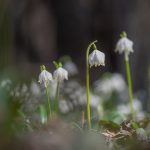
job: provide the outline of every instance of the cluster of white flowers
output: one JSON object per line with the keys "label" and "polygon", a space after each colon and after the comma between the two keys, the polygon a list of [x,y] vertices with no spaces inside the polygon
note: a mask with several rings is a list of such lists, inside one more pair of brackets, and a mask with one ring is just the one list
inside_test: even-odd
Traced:
{"label": "cluster of white flowers", "polygon": [[125,81],[121,75],[117,73],[113,73],[115,74],[110,74],[109,77],[105,77],[101,79],[96,81],[94,84],[94,90],[95,92],[101,94],[102,96],[103,94],[105,98],[109,96],[114,92],[121,93],[125,91],[127,87]]}
{"label": "cluster of white flowers", "polygon": [[5,79],[1,81],[0,86],[2,88],[6,88],[4,89],[10,90],[10,88],[12,84],[11,80],[9,79]]}
{"label": "cluster of white flowers", "polygon": [[[62,99],[60,99],[59,104],[60,102],[59,106],[60,106],[59,108],[62,113],[67,113],[71,111],[72,111],[77,108],[84,107],[86,106],[86,91],[84,86],[83,86],[78,82],[74,80],[70,81],[68,81],[63,87]],[[99,105],[101,105],[102,100],[100,96],[95,94],[92,91],[90,94],[91,101],[90,102],[91,109],[92,108],[96,110]]]}
{"label": "cluster of white flowers", "polygon": [[[53,75],[49,72],[46,70],[45,66],[42,66],[41,72],[39,76],[39,82],[45,86],[46,87],[48,86],[50,82],[54,80],[55,81],[59,82],[63,82],[64,80],[68,80],[68,72],[70,69],[73,73],[71,74],[75,74],[77,73],[77,69],[75,65],[72,62],[65,65],[63,69],[62,66],[62,65],[55,62],[54,63],[57,69],[54,71]],[[119,74],[112,74],[114,75],[110,77],[112,78],[107,78],[103,80],[99,80],[99,81],[95,83],[95,91],[97,91],[99,93],[103,93],[106,95],[115,91],[119,93],[120,92],[124,91],[127,87],[125,82],[121,75]],[[125,32],[123,32],[121,36],[121,38],[117,43],[115,51],[121,53],[119,54],[124,53],[127,59],[130,53],[133,52],[133,42],[127,38],[127,36]],[[94,67],[101,66],[105,66],[105,54],[97,49],[95,44],[93,42],[94,49],[88,56],[88,63],[90,67],[96,66]],[[70,98],[75,99],[72,101],[74,105],[77,105],[77,101],[82,105],[86,104],[86,98],[85,89],[83,88],[79,88],[79,89],[75,91],[74,89],[72,93],[70,93]],[[94,107],[97,107],[99,104],[100,100],[99,96],[91,95],[91,101],[90,105]],[[68,104],[64,102],[64,99],[62,103],[64,106]],[[65,107],[65,111],[63,112],[68,112],[67,107]],[[72,89],[70,88],[66,89],[69,91]],[[121,107],[117,109],[123,109]],[[130,110],[126,110],[129,112],[130,112]],[[93,98],[94,100],[94,101],[92,100]]]}
{"label": "cluster of white flowers", "polygon": [[46,88],[49,84],[49,83],[53,81],[53,77],[54,78],[54,80],[58,81],[59,82],[63,82],[65,79],[68,80],[68,72],[60,66],[61,67],[58,67],[54,72],[52,77],[52,74],[51,73],[47,71],[45,66],[43,64],[41,67],[41,72],[39,76],[39,83],[44,85]]}
{"label": "cluster of white flowers", "polygon": [[[123,105],[118,105],[117,109],[118,111],[119,112],[125,115],[129,115],[130,113],[130,104],[121,104]],[[140,100],[136,99],[134,99],[133,102],[133,106],[136,113],[137,116],[141,111],[142,109],[142,104]]]}
{"label": "cluster of white flowers", "polygon": [[18,97],[18,98],[21,97],[28,97],[29,96],[28,89],[28,88],[26,84],[21,84],[23,85],[19,84],[17,86],[10,91],[11,96]]}

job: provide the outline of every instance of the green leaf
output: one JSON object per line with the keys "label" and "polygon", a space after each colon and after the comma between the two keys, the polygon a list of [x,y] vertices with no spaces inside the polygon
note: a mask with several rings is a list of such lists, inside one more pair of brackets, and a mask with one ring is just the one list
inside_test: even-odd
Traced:
{"label": "green leaf", "polygon": [[40,116],[41,122],[42,124],[46,123],[47,119],[47,113],[46,109],[44,105],[40,105]]}
{"label": "green leaf", "polygon": [[140,125],[138,123],[134,122],[132,122],[132,126],[135,130],[136,129],[140,128]]}
{"label": "green leaf", "polygon": [[102,126],[107,129],[115,132],[120,130],[120,125],[112,121],[108,120],[100,120],[99,123],[100,126]]}

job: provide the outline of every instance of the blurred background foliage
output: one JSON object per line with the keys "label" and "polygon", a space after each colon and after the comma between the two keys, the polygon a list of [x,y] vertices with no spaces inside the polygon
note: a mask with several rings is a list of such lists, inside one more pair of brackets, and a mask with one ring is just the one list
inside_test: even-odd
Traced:
{"label": "blurred background foliage", "polygon": [[14,56],[13,39],[14,39],[13,36],[13,24],[12,19],[13,21],[12,12],[11,5],[9,1],[7,0],[4,0],[0,1],[0,61],[1,59],[0,64],[0,68],[3,69],[10,66],[14,62],[14,58],[13,54]]}

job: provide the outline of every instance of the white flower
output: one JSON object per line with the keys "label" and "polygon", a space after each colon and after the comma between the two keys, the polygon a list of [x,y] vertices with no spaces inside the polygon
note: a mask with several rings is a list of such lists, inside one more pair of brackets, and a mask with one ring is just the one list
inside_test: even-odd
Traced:
{"label": "white flower", "polygon": [[52,75],[51,73],[45,70],[41,71],[41,72],[39,76],[39,82],[40,84],[44,84],[45,87],[47,87],[49,83],[49,82],[53,80]]}
{"label": "white flower", "polygon": [[89,63],[91,68],[94,64],[95,68],[97,66],[101,66],[99,65],[105,66],[105,54],[101,52],[98,50],[94,50],[89,56]]}
{"label": "white flower", "polygon": [[125,55],[129,56],[128,55],[131,53],[129,52],[133,52],[133,42],[126,37],[122,37],[117,43],[115,50],[115,51],[120,53],[121,55],[124,51]]}
{"label": "white flower", "polygon": [[64,80],[64,79],[68,80],[68,72],[64,69],[62,67],[58,67],[54,72],[53,77],[54,75],[54,79],[55,79],[59,82],[65,81]]}

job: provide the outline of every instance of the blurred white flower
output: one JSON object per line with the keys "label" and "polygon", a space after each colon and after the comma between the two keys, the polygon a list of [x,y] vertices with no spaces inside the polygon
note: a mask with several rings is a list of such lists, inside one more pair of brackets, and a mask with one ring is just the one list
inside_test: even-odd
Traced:
{"label": "blurred white flower", "polygon": [[100,94],[100,93],[105,95],[106,94],[111,94],[113,90],[112,87],[111,80],[107,78],[106,79],[98,80],[95,82],[95,92]]}
{"label": "blurred white flower", "polygon": [[68,72],[70,76],[72,76],[78,74],[78,70],[76,64],[75,63],[71,61],[67,61],[64,65],[63,68],[64,66],[64,70],[65,68]]}
{"label": "blurred white flower", "polygon": [[139,121],[144,120],[145,116],[146,116],[144,112],[142,111],[138,112],[136,114],[136,120]]}
{"label": "blurred white flower", "polygon": [[[71,81],[68,81],[63,88],[63,98],[68,100],[67,102],[68,108],[69,106],[69,111],[73,110],[75,108],[85,107],[86,105],[86,90],[84,86],[80,85],[81,84],[77,81],[73,81],[75,80]],[[91,101],[90,104],[91,108],[97,109],[97,108],[101,103],[101,97],[97,95],[92,92],[90,94]]]}
{"label": "blurred white flower", "polygon": [[142,128],[137,128],[136,131],[136,133],[138,140],[142,141],[146,141],[148,139],[146,131]]}
{"label": "blurred white flower", "polygon": [[120,93],[124,91],[125,91],[126,87],[126,84],[123,78],[120,74],[116,73],[112,74],[112,76],[106,78],[106,76],[104,79],[98,80],[94,83],[95,89],[94,89],[96,93],[103,94],[104,96],[108,96],[112,94],[112,92],[115,92],[113,91]]}
{"label": "blurred white flower", "polygon": [[[142,110],[142,105],[141,101],[137,99],[133,99],[133,103],[134,111],[138,112]],[[129,104],[128,103],[128,105],[129,105]]]}
{"label": "blurred white flower", "polygon": [[45,70],[42,70],[39,76],[39,82],[40,84],[44,84],[45,87],[47,87],[49,83],[53,80],[52,75],[52,74],[44,69]]}
{"label": "blurred white flower", "polygon": [[0,86],[3,88],[7,88],[5,89],[9,90],[12,84],[11,80],[9,79],[5,79],[1,81]]}
{"label": "blurred white flower", "polygon": [[33,80],[30,86],[31,93],[34,95],[40,95],[40,88],[38,84],[35,82]]}
{"label": "blurred white flower", "polygon": [[101,101],[102,101],[100,97],[92,93],[91,93],[90,97],[91,99],[90,106],[94,108],[96,108],[100,105]]}
{"label": "blurred white flower", "polygon": [[114,73],[111,79],[112,84],[113,88],[114,91],[121,92],[125,90],[126,86],[125,80],[123,78],[120,74],[116,73]]}
{"label": "blurred white flower", "polygon": [[19,97],[21,94],[20,89],[21,89],[19,85],[18,85],[10,92],[11,96]]}
{"label": "blurred white flower", "polygon": [[[124,114],[125,115],[129,115],[131,113],[130,108],[130,104],[129,103],[127,104],[123,104],[118,106],[117,108],[118,112]],[[134,111],[135,111],[137,116],[137,114],[140,115],[139,113],[140,113],[142,109],[142,105],[141,101],[137,100],[139,99],[134,99],[133,102]]]}
{"label": "blurred white flower", "polygon": [[105,66],[105,54],[101,52],[98,50],[94,50],[89,56],[89,61],[90,67],[95,66],[95,67],[100,66],[100,65]]}
{"label": "blurred white flower", "polygon": [[21,92],[20,90],[21,94],[27,94],[28,90],[28,88],[26,84],[23,84],[22,87]]}
{"label": "blurred white flower", "polygon": [[123,105],[118,105],[117,109],[119,113],[126,115],[129,115],[130,113],[130,107],[124,104],[125,105],[121,104]]}
{"label": "blurred white flower", "polygon": [[59,103],[59,109],[61,112],[61,113],[65,114],[69,112],[70,110],[66,100],[60,100]]}
{"label": "blurred white flower", "polygon": [[20,85],[22,84],[19,84],[10,91],[10,93],[12,96],[19,97],[23,97],[25,99],[27,97],[29,97],[30,93],[30,92],[27,85],[24,83],[25,84]]}
{"label": "blurred white flower", "polygon": [[125,34],[124,32],[125,35],[121,37],[121,40],[120,38],[116,45],[115,51],[121,53],[119,54],[125,53],[126,57],[127,56],[131,53],[129,52],[133,52],[133,42],[127,38],[126,32]]}
{"label": "blurred white flower", "polygon": [[83,106],[86,105],[86,95],[87,94],[83,93],[79,96],[81,97],[78,97],[79,105]]}
{"label": "blurred white flower", "polygon": [[59,82],[61,82],[65,80],[65,79],[68,80],[68,72],[64,69],[62,67],[58,67],[54,72],[53,76],[54,78],[55,79]]}
{"label": "blurred white flower", "polygon": [[[90,93],[90,98],[91,102],[90,100],[90,106],[94,108],[97,108],[101,102],[102,101],[100,97],[92,93]],[[78,100],[80,105],[86,105],[86,92],[84,91],[85,92],[81,92],[79,98],[78,96]]]}
{"label": "blurred white flower", "polygon": [[77,89],[79,90],[81,87],[81,85],[75,80],[70,80],[70,81],[66,83],[64,88],[63,88],[66,94],[67,92],[67,95],[71,95],[70,94],[75,92],[76,88]]}

